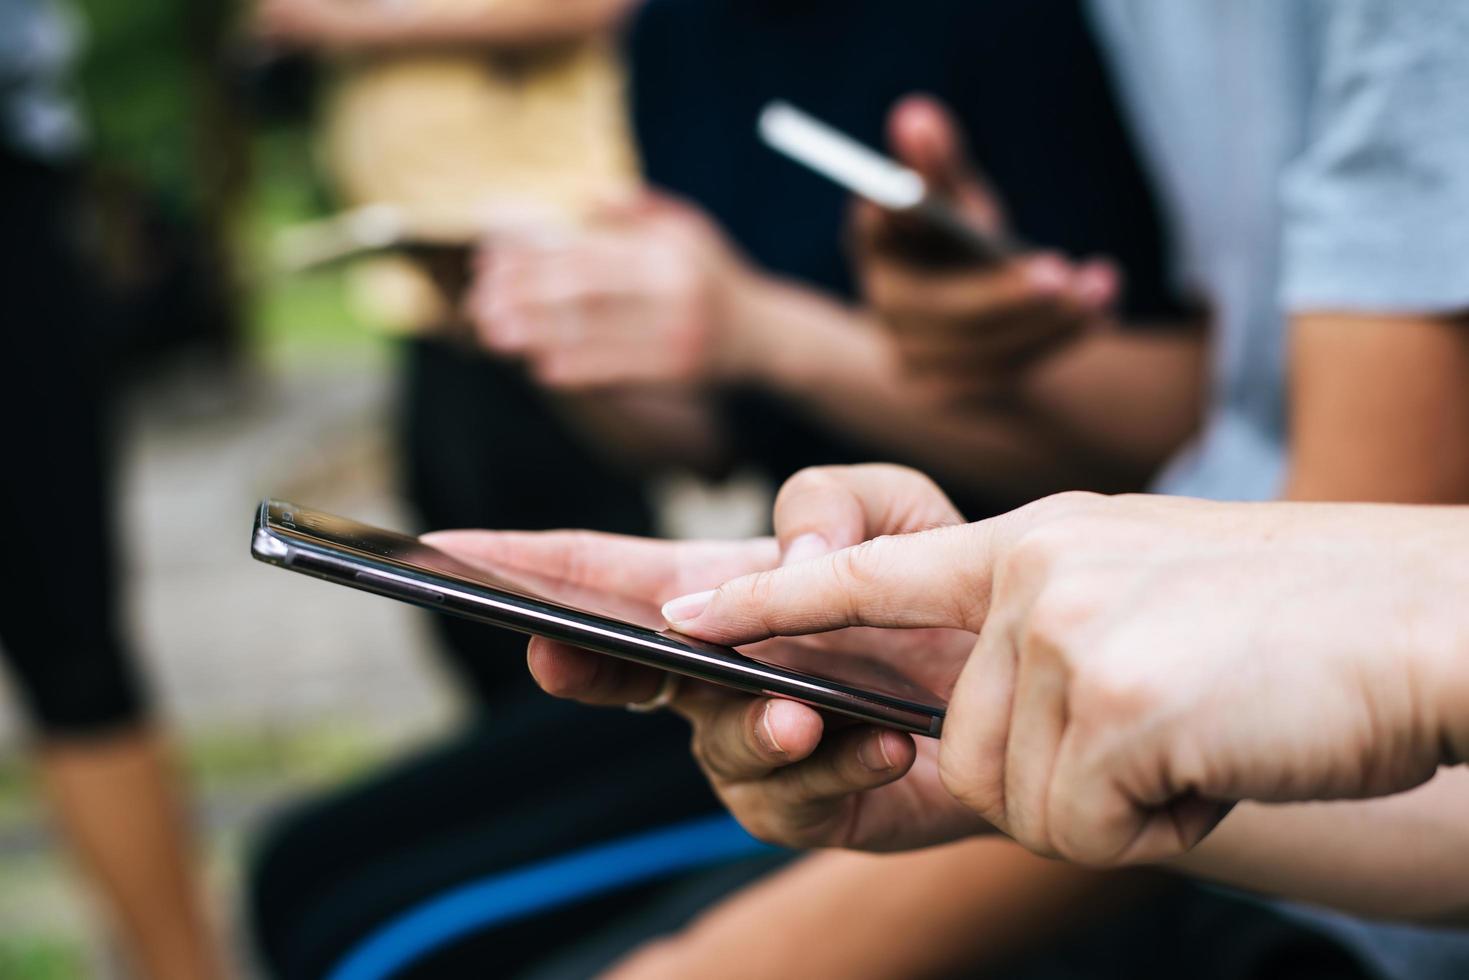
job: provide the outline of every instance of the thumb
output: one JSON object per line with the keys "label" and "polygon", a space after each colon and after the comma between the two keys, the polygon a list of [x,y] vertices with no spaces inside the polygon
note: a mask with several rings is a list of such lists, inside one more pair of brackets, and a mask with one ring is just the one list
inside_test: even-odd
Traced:
{"label": "thumb", "polygon": [[963,517],[933,480],[915,470],[892,464],[862,464],[858,465],[809,467],[800,471],[785,482],[775,500],[773,520],[784,564],[791,564],[824,555],[884,534],[900,534],[963,523]]}
{"label": "thumb", "polygon": [[945,627],[979,631],[989,599],[996,534],[1006,517],[980,523],[942,528],[907,535],[880,537],[826,556],[734,579],[714,590],[681,597],[664,605],[662,614],[675,629],[691,636],[732,645],[747,643],[779,635],[801,635],[855,626],[912,628]]}
{"label": "thumb", "polygon": [[888,127],[892,151],[900,161],[920,174],[931,191],[956,203],[963,212],[992,230],[1002,225],[1002,210],[997,196],[968,158],[961,126],[943,103],[927,95],[913,95],[900,100],[891,110]]}

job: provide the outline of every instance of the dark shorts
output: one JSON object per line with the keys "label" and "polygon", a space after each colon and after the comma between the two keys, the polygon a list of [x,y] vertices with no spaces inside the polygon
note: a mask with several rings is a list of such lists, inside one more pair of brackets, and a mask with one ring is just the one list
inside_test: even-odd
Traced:
{"label": "dark shorts", "polygon": [[66,174],[0,154],[0,292],[6,307],[0,322],[0,509],[3,518],[6,573],[0,593],[0,646],[32,718],[45,735],[88,735],[133,724],[144,711],[141,687],[119,632],[108,432],[110,407],[94,285],[68,237],[76,230],[72,215],[73,181]]}

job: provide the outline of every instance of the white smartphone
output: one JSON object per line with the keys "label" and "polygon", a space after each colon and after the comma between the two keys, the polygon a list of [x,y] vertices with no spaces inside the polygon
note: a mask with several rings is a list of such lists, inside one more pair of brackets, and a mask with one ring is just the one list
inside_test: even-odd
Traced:
{"label": "white smartphone", "polygon": [[933,192],[918,173],[900,164],[786,102],[777,100],[767,104],[759,115],[757,129],[762,140],[773,149],[819,173],[858,196],[894,213],[910,215],[938,241],[915,243],[930,260],[996,263],[1014,254],[1019,247],[1010,240],[978,228],[963,218],[947,200]]}

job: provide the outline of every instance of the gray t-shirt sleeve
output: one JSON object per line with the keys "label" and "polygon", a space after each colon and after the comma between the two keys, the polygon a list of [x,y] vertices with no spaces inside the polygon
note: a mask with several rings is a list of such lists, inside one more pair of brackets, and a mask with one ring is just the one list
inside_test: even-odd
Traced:
{"label": "gray t-shirt sleeve", "polygon": [[1336,309],[1432,313],[1469,309],[1469,3],[1464,0],[1317,0],[1314,16],[1322,17],[1317,82],[1312,97],[1307,145],[1282,176],[1283,235],[1282,300],[1287,310]]}

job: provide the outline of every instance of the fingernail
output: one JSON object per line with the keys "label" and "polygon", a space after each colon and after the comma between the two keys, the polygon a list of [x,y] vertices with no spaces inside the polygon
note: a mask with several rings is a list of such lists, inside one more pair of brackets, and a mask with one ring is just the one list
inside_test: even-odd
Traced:
{"label": "fingernail", "polygon": [[526,654],[527,668],[533,679],[539,687],[545,687],[537,671],[538,664],[546,656],[533,637],[528,645]]}
{"label": "fingernail", "polygon": [[1076,288],[1081,299],[1086,303],[1096,305],[1110,300],[1116,288],[1115,276],[1108,267],[1092,266],[1082,270],[1078,277]]}
{"label": "fingernail", "polygon": [[1053,256],[1044,256],[1033,260],[1026,266],[1026,274],[1032,285],[1043,291],[1059,291],[1065,287],[1069,278],[1068,268],[1063,261]]}
{"label": "fingernail", "polygon": [[794,539],[786,550],[782,565],[789,565],[823,556],[832,550],[826,538],[816,533],[805,533]]}
{"label": "fingernail", "polygon": [[773,719],[777,706],[782,703],[778,701],[770,701],[761,713],[760,721],[757,727],[757,736],[762,745],[769,751],[776,754],[785,754],[785,750],[781,744],[776,734]]}
{"label": "fingernail", "polygon": [[858,757],[865,767],[874,772],[886,771],[893,767],[893,763],[886,747],[886,737],[884,733],[879,733],[866,739],[859,746]]}
{"label": "fingernail", "polygon": [[714,589],[672,599],[662,607],[662,614],[669,623],[676,625],[688,622],[699,617],[707,607],[715,594]]}

